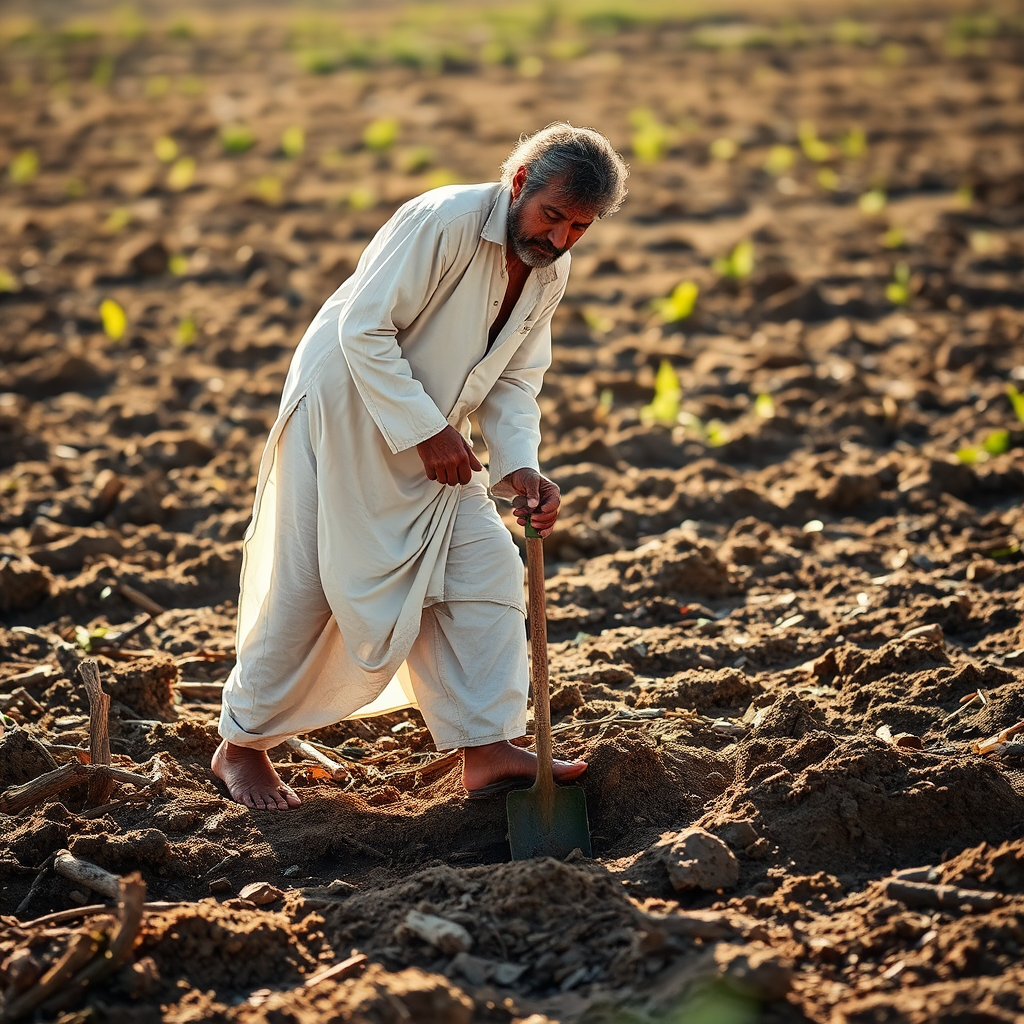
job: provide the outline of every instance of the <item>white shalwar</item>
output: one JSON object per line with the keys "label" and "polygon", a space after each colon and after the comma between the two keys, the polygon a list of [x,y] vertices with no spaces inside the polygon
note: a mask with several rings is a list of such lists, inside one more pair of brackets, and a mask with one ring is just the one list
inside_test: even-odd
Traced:
{"label": "white shalwar", "polygon": [[539,410],[535,399],[550,361],[550,320],[567,284],[569,255],[530,273],[519,300],[490,348],[486,342],[507,288],[505,249],[510,193],[498,183],[436,189],[402,206],[370,242],[352,276],[327,301],[306,331],[291,362],[279,413],[261,460],[252,520],[244,540],[235,665],[225,687],[219,732],[231,743],[261,749],[352,716],[417,702],[439,750],[520,736],[525,731],[527,675],[522,563],[487,491],[488,472],[476,472],[468,485],[449,486],[427,479],[415,446],[450,425],[469,438],[469,414],[475,412],[490,458],[489,477],[494,483],[520,467],[538,468]]}

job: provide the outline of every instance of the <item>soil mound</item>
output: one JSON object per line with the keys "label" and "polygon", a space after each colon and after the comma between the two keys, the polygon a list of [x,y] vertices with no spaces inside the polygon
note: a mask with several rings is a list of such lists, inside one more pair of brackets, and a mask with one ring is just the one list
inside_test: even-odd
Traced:
{"label": "soil mound", "polygon": [[905,751],[869,739],[855,738],[841,741],[820,759],[799,767],[787,755],[785,741],[779,741],[772,759],[738,772],[736,781],[704,823],[751,817],[777,847],[777,859],[801,870],[845,874],[889,864],[897,868],[935,861],[946,851],[1019,833],[1024,816],[1024,788],[1015,788],[999,767],[970,755],[939,756]]}

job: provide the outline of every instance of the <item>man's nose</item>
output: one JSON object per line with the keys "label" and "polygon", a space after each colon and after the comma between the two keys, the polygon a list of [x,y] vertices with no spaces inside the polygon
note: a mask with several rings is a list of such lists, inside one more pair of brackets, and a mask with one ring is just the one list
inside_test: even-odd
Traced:
{"label": "man's nose", "polygon": [[570,229],[569,224],[559,224],[552,227],[548,234],[548,239],[553,246],[559,249],[565,249],[569,237]]}

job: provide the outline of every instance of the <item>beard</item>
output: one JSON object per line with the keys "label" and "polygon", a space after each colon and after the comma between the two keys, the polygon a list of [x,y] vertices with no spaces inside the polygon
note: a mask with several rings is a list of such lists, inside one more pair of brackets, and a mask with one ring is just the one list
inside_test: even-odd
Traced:
{"label": "beard", "polygon": [[516,257],[525,265],[531,268],[543,268],[549,266],[568,250],[553,247],[545,238],[529,238],[521,229],[521,208],[514,203],[509,207],[507,234],[509,246]]}

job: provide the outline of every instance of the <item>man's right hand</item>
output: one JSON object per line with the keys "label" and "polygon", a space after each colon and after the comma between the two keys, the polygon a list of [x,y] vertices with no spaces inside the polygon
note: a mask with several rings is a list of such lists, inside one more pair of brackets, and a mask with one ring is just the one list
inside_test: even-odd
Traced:
{"label": "man's right hand", "polygon": [[479,471],[483,468],[466,440],[453,426],[449,425],[437,434],[415,446],[423,464],[427,477],[440,483],[451,485],[468,483],[474,471]]}

